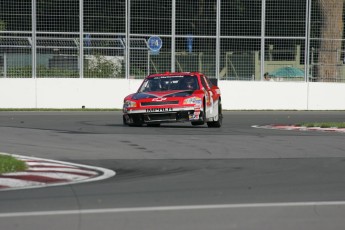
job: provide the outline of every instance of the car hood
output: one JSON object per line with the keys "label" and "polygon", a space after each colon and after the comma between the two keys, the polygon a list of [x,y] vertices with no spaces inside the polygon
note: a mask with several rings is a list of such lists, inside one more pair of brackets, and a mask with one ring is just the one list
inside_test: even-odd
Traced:
{"label": "car hood", "polygon": [[175,90],[171,91],[162,91],[146,92],[136,93],[132,95],[132,99],[137,100],[150,98],[154,98],[173,97],[184,97],[191,96],[194,92],[194,90]]}

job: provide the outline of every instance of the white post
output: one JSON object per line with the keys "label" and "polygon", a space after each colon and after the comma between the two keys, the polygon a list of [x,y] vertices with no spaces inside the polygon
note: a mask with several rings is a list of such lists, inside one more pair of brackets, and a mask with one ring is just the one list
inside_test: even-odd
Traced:
{"label": "white post", "polygon": [[221,56],[220,49],[220,32],[221,12],[221,0],[217,0],[217,17],[216,22],[217,26],[216,31],[216,79],[220,80],[220,54]]}
{"label": "white post", "polygon": [[79,33],[80,31],[79,38],[79,77],[82,78],[84,77],[84,40],[83,25],[84,27],[83,19],[84,21],[83,6],[83,0],[79,0]]}
{"label": "white post", "polygon": [[175,72],[176,70],[175,66],[176,64],[176,50],[175,52],[176,46],[176,0],[172,0],[172,29],[171,46],[171,72]]}
{"label": "white post", "polygon": [[266,4],[266,0],[263,0],[262,3],[261,8],[262,6],[261,13],[261,55],[260,59],[261,63],[260,67],[261,67],[260,73],[260,77],[259,79],[263,80],[263,76],[265,71],[265,22]]}
{"label": "white post", "polygon": [[32,58],[32,78],[36,78],[37,73],[36,69],[37,63],[37,51],[36,46],[37,42],[36,35],[36,26],[37,28],[36,19],[36,0],[32,0],[32,42],[31,46]]}
{"label": "white post", "polygon": [[127,0],[126,3],[126,36],[125,40],[126,42],[125,51],[126,55],[125,62],[125,67],[126,79],[129,79],[130,77],[130,0]]}
{"label": "white post", "polygon": [[305,69],[304,67],[305,73],[305,81],[308,82],[309,82],[309,68],[310,56],[309,58],[310,52],[310,33],[311,7],[311,2],[310,0],[306,0],[306,22],[305,41]]}
{"label": "white post", "polygon": [[3,62],[4,66],[4,70],[3,68],[4,74],[4,78],[7,78],[7,53],[5,52],[3,57],[4,59],[4,64]]}

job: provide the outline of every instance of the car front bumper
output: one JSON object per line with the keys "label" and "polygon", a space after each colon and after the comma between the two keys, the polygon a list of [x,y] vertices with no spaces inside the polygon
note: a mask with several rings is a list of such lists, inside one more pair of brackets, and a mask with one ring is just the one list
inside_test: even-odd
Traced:
{"label": "car front bumper", "polygon": [[124,118],[127,124],[139,123],[143,124],[156,123],[182,122],[191,121],[203,121],[203,112],[200,108],[190,107],[188,108],[182,108],[178,109],[176,108],[172,109],[168,108],[150,108],[142,110],[132,110],[124,111]]}

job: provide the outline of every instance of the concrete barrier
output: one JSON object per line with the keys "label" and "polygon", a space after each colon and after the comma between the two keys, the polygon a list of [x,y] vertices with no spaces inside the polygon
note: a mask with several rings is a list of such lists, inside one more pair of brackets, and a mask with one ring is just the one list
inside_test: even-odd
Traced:
{"label": "concrete barrier", "polygon": [[[0,108],[81,108],[84,106],[87,108],[122,108],[123,98],[128,94],[135,92],[143,80],[109,79],[17,79],[4,78],[0,80]],[[345,110],[345,84],[340,83],[290,82],[268,82],[228,81],[219,81],[219,85],[222,95],[223,108],[227,110]]]}

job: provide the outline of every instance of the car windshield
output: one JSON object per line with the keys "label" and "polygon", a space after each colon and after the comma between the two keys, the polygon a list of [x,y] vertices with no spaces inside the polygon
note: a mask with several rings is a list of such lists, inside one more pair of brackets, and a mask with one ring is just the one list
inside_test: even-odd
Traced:
{"label": "car windshield", "polygon": [[139,90],[139,92],[147,92],[158,91],[179,90],[195,90],[199,88],[197,78],[194,76],[159,76],[161,77],[146,78],[144,82]]}

